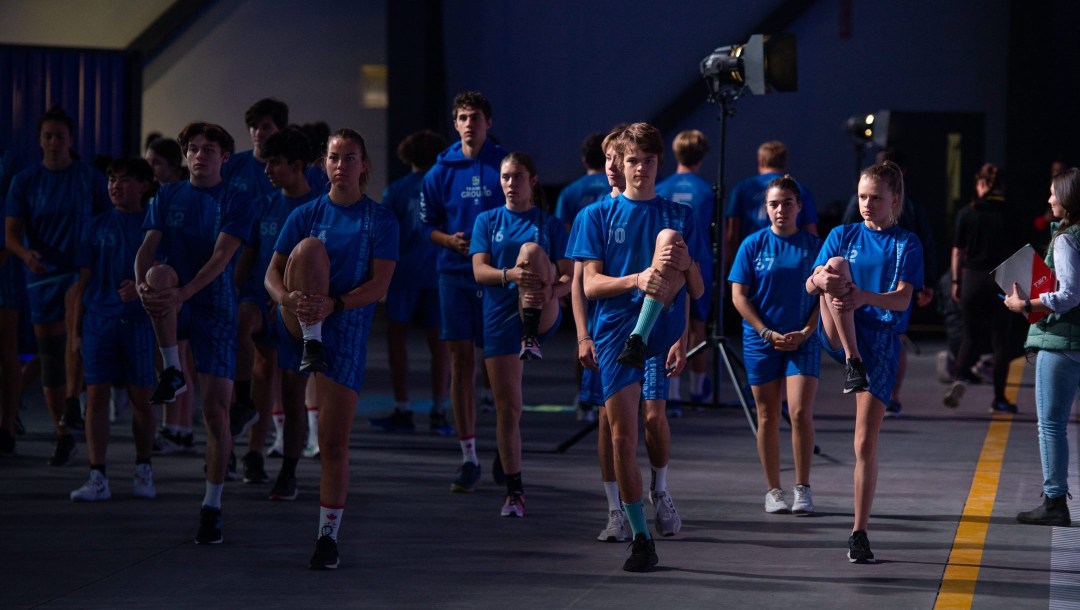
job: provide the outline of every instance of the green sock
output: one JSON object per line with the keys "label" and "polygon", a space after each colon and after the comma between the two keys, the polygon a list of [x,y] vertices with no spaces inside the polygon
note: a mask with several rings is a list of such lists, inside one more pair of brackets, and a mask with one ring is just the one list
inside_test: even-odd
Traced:
{"label": "green sock", "polygon": [[641,308],[633,334],[639,335],[646,344],[657,319],[662,312],[664,307],[663,303],[646,295]]}
{"label": "green sock", "polygon": [[631,526],[633,537],[635,537],[639,534],[644,534],[648,540],[652,538],[649,532],[643,506],[643,500],[639,500],[633,503],[629,503],[623,502],[623,507]]}

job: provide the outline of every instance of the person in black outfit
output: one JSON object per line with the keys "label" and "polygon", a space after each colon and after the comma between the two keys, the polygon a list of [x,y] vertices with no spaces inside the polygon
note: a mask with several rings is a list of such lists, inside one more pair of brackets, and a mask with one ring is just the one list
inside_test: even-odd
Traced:
{"label": "person in black outfit", "polygon": [[995,164],[985,163],[976,176],[976,200],[958,212],[951,262],[953,275],[952,298],[960,303],[963,316],[963,336],[956,365],[954,381],[944,395],[944,406],[956,408],[965,392],[965,383],[980,381],[971,370],[979,355],[979,344],[985,336],[990,336],[994,359],[993,377],[994,393],[991,412],[1016,413],[1017,407],[1006,399],[1004,392],[1009,363],[1022,352],[1023,339],[1021,318],[1012,314],[1004,306],[991,271],[1015,252],[1022,244],[1018,214],[1004,199],[1004,172]]}

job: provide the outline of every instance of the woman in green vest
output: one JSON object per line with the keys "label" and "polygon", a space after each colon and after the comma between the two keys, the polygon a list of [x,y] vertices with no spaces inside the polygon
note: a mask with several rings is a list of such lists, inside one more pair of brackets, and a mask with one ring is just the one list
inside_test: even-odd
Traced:
{"label": "woman in green vest", "polygon": [[1048,312],[1047,316],[1030,327],[1026,348],[1037,350],[1035,391],[1038,417],[1038,430],[1044,479],[1042,505],[1032,510],[1019,513],[1016,518],[1020,523],[1057,526],[1069,526],[1071,522],[1067,501],[1069,491],[1067,486],[1069,451],[1066,433],[1072,404],[1080,386],[1080,307],[1080,231],[1080,169],[1072,168],[1054,176],[1051,185],[1049,203],[1052,213],[1060,221],[1052,226],[1052,240],[1046,256],[1046,262],[1056,275],[1057,283],[1054,291],[1042,294],[1037,299],[1021,298],[1016,283],[1005,301],[1007,307],[1016,313]]}

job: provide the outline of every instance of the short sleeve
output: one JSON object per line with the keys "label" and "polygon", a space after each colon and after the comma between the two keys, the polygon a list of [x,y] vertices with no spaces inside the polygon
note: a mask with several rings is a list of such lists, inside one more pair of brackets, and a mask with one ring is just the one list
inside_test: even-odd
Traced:
{"label": "short sleeve", "polygon": [[485,212],[477,216],[473,228],[470,242],[469,253],[470,256],[480,253],[490,253],[491,244],[489,238],[491,213]]}

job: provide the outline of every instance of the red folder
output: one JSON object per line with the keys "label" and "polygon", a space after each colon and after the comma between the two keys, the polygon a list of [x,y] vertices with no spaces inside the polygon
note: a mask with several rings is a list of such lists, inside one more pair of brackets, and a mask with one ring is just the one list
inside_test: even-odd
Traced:
{"label": "red folder", "polygon": [[[1007,295],[1012,292],[1013,282],[1019,285],[1018,297],[1036,300],[1042,293],[1053,292],[1056,288],[1056,278],[1043,259],[1030,245],[1025,245],[997,267],[993,271],[995,281]],[[1046,316],[1048,312],[1034,312],[1026,315],[1029,323],[1034,323]]]}

